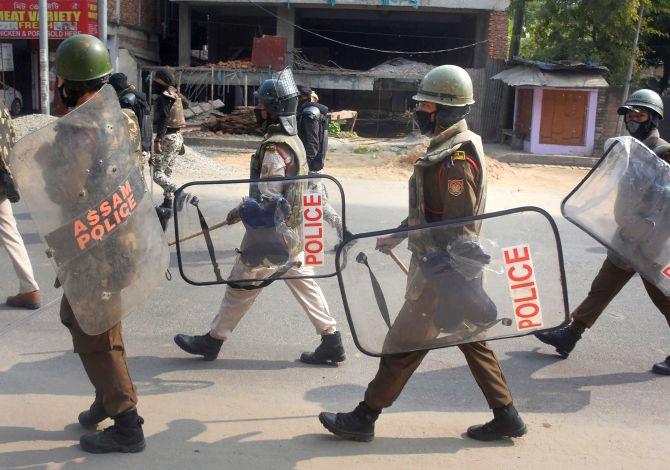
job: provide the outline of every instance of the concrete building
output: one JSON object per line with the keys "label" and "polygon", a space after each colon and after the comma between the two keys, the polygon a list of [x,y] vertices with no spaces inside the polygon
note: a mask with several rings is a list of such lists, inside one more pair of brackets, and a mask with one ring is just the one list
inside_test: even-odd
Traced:
{"label": "concrete building", "polygon": [[[478,103],[471,116],[471,127],[491,138],[495,138],[503,85],[489,78],[502,70],[508,43],[508,0],[344,0],[253,0],[173,0],[166,13],[167,37],[162,49],[162,62],[187,67],[194,62],[193,51],[207,51],[207,62],[213,63],[251,57],[253,38],[262,34],[286,37],[287,62],[292,63],[299,81],[317,88],[324,104],[339,109],[351,109],[403,113],[412,106],[411,96],[427,65],[434,66],[449,63],[462,66],[470,72],[475,82]],[[399,57],[418,62],[418,67],[395,68],[393,60]],[[245,83],[253,88],[264,76],[245,73]],[[422,51],[440,51],[431,53],[411,54]]]}

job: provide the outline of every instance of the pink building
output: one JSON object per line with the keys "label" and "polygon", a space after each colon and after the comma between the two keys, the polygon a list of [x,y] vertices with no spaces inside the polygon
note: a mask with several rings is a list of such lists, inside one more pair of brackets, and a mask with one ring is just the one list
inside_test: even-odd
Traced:
{"label": "pink building", "polygon": [[517,65],[496,75],[492,78],[501,80],[508,85],[516,88],[513,128],[513,140],[522,142],[524,151],[537,154],[591,156],[594,152],[594,146],[596,139],[596,121],[599,95],[609,86],[603,76],[607,69],[580,64],[550,64],[516,59]]}

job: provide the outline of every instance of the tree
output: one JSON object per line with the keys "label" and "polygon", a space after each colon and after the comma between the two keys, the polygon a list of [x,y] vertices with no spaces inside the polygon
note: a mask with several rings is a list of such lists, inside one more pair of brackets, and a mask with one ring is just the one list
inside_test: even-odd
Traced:
{"label": "tree", "polygon": [[644,31],[641,40],[641,53],[644,64],[654,67],[663,67],[663,72],[660,80],[652,80],[649,86],[657,89],[657,91],[662,92],[667,89],[670,81],[670,0],[663,0],[652,4],[647,26]]}
{"label": "tree", "polygon": [[[640,2],[644,2],[646,12],[643,24],[643,38],[640,46],[648,60],[657,62],[663,60],[663,53],[667,53],[667,23],[655,24],[670,13],[670,0],[526,0],[525,5],[525,19],[524,38],[521,45],[521,55],[528,58],[550,61],[573,60],[607,66],[610,71],[609,81],[613,84],[623,83],[637,25]],[[646,41],[653,39],[660,43],[654,47],[648,47]],[[511,8],[516,8],[522,0],[512,0]]]}

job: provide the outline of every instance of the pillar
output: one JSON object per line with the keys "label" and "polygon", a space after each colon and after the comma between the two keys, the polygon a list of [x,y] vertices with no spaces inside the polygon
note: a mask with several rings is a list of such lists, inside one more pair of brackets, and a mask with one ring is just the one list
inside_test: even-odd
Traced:
{"label": "pillar", "polygon": [[179,66],[190,66],[191,62],[191,10],[189,4],[179,3],[179,21],[178,44],[178,60]]}
{"label": "pillar", "polygon": [[276,35],[285,37],[287,46],[287,55],[286,57],[287,65],[291,65],[292,61],[292,55],[295,45],[295,27],[292,25],[295,24],[295,8],[284,6],[277,6],[277,13],[278,16],[276,30]]}

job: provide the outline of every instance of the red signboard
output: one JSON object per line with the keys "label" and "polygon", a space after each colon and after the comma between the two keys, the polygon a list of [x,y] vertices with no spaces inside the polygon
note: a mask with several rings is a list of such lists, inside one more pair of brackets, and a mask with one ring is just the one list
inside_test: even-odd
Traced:
{"label": "red signboard", "polygon": [[[80,1],[66,0],[48,1],[48,27],[50,39],[64,39],[76,34],[84,33],[98,36],[97,0],[84,0]],[[0,39],[39,39],[39,17],[38,0],[0,0]]]}

